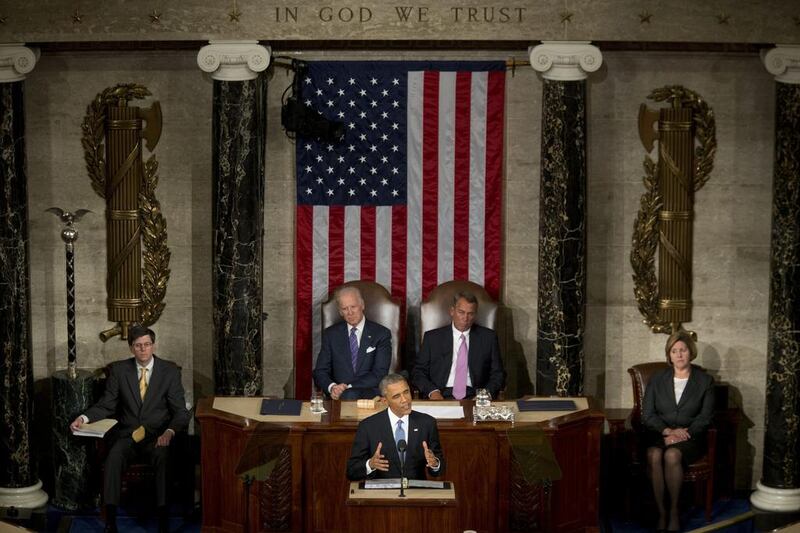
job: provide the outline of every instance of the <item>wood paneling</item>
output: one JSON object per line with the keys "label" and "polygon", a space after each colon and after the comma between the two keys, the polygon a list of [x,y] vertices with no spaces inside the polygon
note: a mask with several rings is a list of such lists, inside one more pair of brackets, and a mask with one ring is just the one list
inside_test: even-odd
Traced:
{"label": "wood paneling", "polygon": [[[328,403],[322,423],[291,423],[285,451],[281,453],[273,474],[267,481],[252,485],[250,501],[250,530],[257,531],[334,532],[364,530],[367,525],[379,525],[382,531],[458,531],[469,529],[485,532],[527,531],[548,530],[562,532],[596,529],[598,525],[600,438],[603,415],[590,400],[590,409],[535,425],[547,435],[563,473],[562,479],[553,483],[548,507],[548,492],[522,479],[506,436],[509,424],[471,424],[471,402],[464,402],[467,419],[440,421],[438,425],[447,466],[444,479],[454,482],[457,492],[456,507],[431,509],[420,507],[372,506],[364,508],[347,504],[349,484],[344,473],[357,423],[339,419],[339,402]],[[249,420],[212,409],[213,399],[203,399],[198,403],[197,416],[201,424],[203,511],[203,530],[241,532],[244,524],[244,489],[242,481],[234,474],[239,457],[256,425]]]}

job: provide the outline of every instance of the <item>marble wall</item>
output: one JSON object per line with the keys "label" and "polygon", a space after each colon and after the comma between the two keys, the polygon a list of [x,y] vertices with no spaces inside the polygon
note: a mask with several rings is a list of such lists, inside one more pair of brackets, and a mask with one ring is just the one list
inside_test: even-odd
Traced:
{"label": "marble wall", "polygon": [[644,150],[638,138],[636,119],[639,105],[652,88],[679,83],[702,94],[714,109],[716,117],[718,149],[713,172],[707,184],[695,195],[693,321],[685,326],[698,332],[698,363],[708,369],[717,380],[731,384],[732,402],[743,407],[745,433],[739,439],[737,479],[740,486],[753,486],[760,476],[765,402],[770,225],[774,122],[774,83],[756,55],[681,54],[617,52],[605,54],[602,70],[589,78],[588,297],[586,346],[587,362],[586,393],[605,397],[607,407],[619,407],[631,405],[631,386],[626,370],[634,363],[662,358],[665,336],[648,333],[635,304],[629,259],[633,221],[644,189],[640,180]]}
{"label": "marble wall", "polygon": [[[81,125],[87,106],[99,91],[120,82],[137,82],[149,88],[163,109],[163,134],[154,152],[159,162],[159,184],[156,192],[167,221],[168,243],[172,253],[165,311],[154,327],[157,335],[157,353],[181,365],[188,401],[193,401],[195,387],[200,394],[213,392],[211,381],[211,139],[212,81],[201,76],[194,53],[161,51],[126,53],[113,52],[45,53],[25,83],[30,89],[25,103],[28,122],[29,201],[34,371],[37,380],[67,366],[64,246],[60,236],[61,223],[44,209],[55,205],[72,211],[83,207],[92,210],[76,226],[79,232],[75,250],[78,367],[94,369],[129,355],[127,343],[115,337],[103,344],[97,334],[112,325],[107,319],[105,300],[106,257],[104,201],[93,192],[85,166],[81,144]],[[144,100],[142,106],[149,107],[151,100]]]}
{"label": "marble wall", "polygon": [[[705,96],[716,111],[719,149],[712,177],[696,197],[694,321],[686,326],[699,331],[699,362],[732,388],[732,400],[743,407],[746,430],[741,436],[738,485],[751,486],[760,478],[765,379],[774,96],[773,82],[755,54],[606,52],[602,69],[588,77],[588,168],[587,287],[585,391],[604,400],[607,407],[628,407],[633,403],[626,369],[634,363],[660,359],[665,336],[648,333],[635,306],[628,258],[633,222],[643,188],[640,181],[644,152],[637,134],[637,109],[652,88],[681,83]],[[212,394],[211,313],[211,83],[196,66],[196,50],[153,52],[46,52],[26,83],[28,137],[34,368],[37,380],[66,365],[66,331],[63,250],[56,218],[42,211],[50,206],[93,209],[78,225],[81,235],[76,247],[79,366],[95,368],[125,355],[127,347],[116,339],[101,344],[96,333],[109,326],[105,316],[104,204],[91,190],[80,145],[80,125],[87,103],[105,86],[132,80],[148,86],[164,108],[164,132],[157,150],[161,178],[158,195],[167,218],[173,260],[165,313],[156,325],[160,352],[182,365],[189,398]],[[503,313],[505,356],[510,375],[509,392],[528,390],[535,370],[536,338],[540,136],[542,82],[530,67],[520,67],[507,80],[506,154]],[[294,211],[293,146],[280,127],[280,96],[291,80],[284,69],[275,68],[269,79],[264,224],[264,311],[270,315],[263,329],[264,393],[292,394],[294,307],[293,303]],[[528,61],[524,49],[514,53],[492,52],[274,52],[306,59],[339,58],[505,59],[512,56]]]}

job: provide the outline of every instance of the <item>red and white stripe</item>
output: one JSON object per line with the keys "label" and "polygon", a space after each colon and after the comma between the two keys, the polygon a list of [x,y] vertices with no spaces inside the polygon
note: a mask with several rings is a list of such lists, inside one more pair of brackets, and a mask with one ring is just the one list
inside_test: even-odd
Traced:
{"label": "red and white stripe", "polygon": [[501,272],[501,228],[505,73],[501,71],[479,72],[449,72],[421,71],[409,73],[407,112],[407,206],[298,206],[296,240],[296,398],[308,398],[311,388],[311,371],[320,346],[321,326],[320,305],[336,287],[345,282],[360,279],[376,280],[413,310],[437,284],[454,279],[468,279],[484,286],[493,297],[498,298]]}

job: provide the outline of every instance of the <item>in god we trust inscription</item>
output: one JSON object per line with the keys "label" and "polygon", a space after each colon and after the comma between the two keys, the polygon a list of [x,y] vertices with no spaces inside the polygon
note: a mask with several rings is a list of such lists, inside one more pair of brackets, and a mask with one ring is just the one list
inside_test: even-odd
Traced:
{"label": "in god we trust inscription", "polygon": [[275,22],[292,24],[307,22],[311,20],[326,23],[354,24],[375,23],[397,23],[416,24],[439,23],[474,24],[503,24],[524,23],[527,7],[512,5],[461,6],[439,7],[407,5],[399,5],[380,7],[360,5],[354,5],[339,7],[325,6],[318,8],[310,8],[293,5],[274,6],[271,16]]}

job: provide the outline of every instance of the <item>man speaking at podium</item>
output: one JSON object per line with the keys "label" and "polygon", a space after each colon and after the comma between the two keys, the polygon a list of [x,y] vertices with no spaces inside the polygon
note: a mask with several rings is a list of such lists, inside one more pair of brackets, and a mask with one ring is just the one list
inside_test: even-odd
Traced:
{"label": "man speaking at podium", "polygon": [[[388,408],[361,421],[358,426],[347,467],[347,477],[354,481],[369,478],[395,478],[426,479],[426,469],[432,476],[440,476],[444,471],[444,457],[441,449],[436,421],[433,417],[423,413],[412,411],[412,401],[410,389],[406,378],[401,375],[392,373],[384,377],[379,384],[382,399]],[[401,465],[404,458],[404,470],[401,474]]]}

